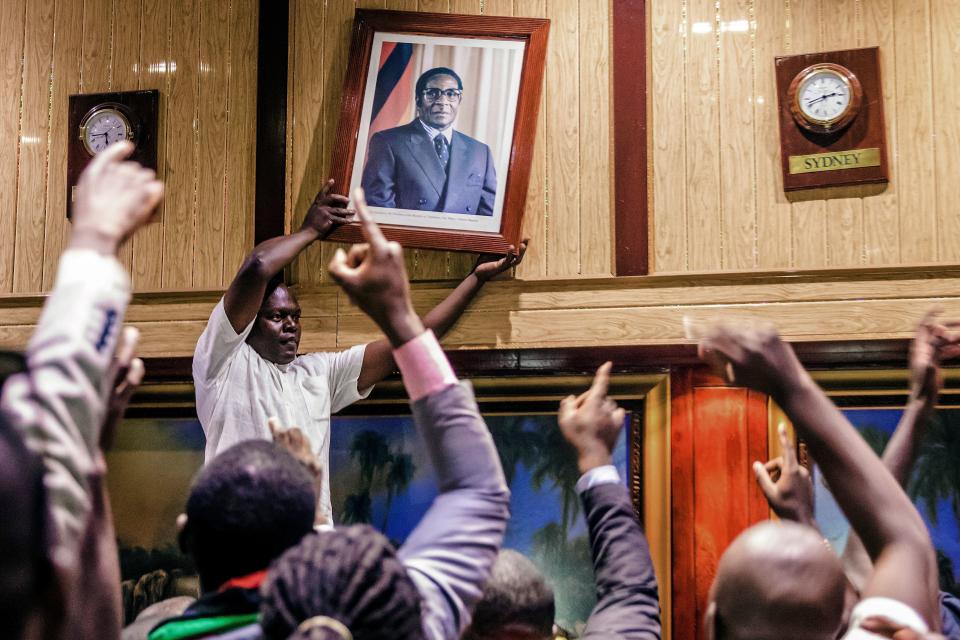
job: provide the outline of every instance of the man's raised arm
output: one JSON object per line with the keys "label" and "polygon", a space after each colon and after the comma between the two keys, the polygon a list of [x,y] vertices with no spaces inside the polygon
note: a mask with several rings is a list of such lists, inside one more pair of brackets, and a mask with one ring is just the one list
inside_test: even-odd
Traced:
{"label": "man's raised arm", "polygon": [[502,541],[509,512],[509,493],[493,442],[468,385],[459,384],[436,339],[412,309],[400,245],[386,240],[367,213],[361,194],[356,201],[368,244],[353,246],[348,255],[339,249],[330,266],[331,274],[352,300],[377,323],[386,334],[400,368],[411,400],[414,416],[439,480],[440,495],[398,552],[423,598],[423,624],[428,640],[456,639],[467,625]]}
{"label": "man's raised arm", "polygon": [[240,333],[255,319],[270,280],[294,260],[299,253],[316,240],[326,238],[338,225],[351,221],[354,212],[345,208],[348,200],[345,196],[329,193],[334,182],[330,179],[319,193],[308,211],[299,230],[288,235],[272,238],[258,244],[245,259],[224,297],[224,310],[235,332]]}
{"label": "man's raised arm", "polygon": [[710,328],[700,342],[700,355],[730,382],[756,389],[770,395],[790,418],[820,467],[838,502],[874,561],[875,571],[864,591],[864,597],[883,597],[898,601],[912,608],[934,629],[939,627],[937,604],[937,567],[929,537],[921,518],[904,492],[869,447],[803,368],[793,351],[772,328],[739,327],[717,324]]}

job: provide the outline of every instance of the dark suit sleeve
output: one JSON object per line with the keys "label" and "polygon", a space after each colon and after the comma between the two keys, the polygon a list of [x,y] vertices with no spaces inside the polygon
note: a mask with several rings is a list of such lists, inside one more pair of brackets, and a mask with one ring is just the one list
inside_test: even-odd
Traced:
{"label": "dark suit sleeve", "polygon": [[484,145],[484,149],[486,153],[486,167],[483,186],[479,205],[478,206],[477,215],[493,216],[497,185],[495,168],[493,162],[492,155],[488,146]]}
{"label": "dark suit sleeve", "polygon": [[366,163],[361,180],[361,185],[364,190],[367,203],[372,206],[396,208],[395,177],[395,160],[392,148],[382,133],[376,133],[370,140]]}
{"label": "dark suit sleeve", "polygon": [[651,640],[660,638],[661,629],[657,583],[646,538],[636,518],[625,485],[612,483],[598,485],[581,494],[590,537],[598,602],[592,611],[582,638],[590,638],[594,640],[633,639]]}

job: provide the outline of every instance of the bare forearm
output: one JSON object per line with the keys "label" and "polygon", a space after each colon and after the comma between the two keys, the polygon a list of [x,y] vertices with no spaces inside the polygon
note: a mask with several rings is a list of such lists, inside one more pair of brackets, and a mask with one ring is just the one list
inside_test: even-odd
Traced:
{"label": "bare forearm", "polygon": [[309,228],[303,228],[293,233],[269,239],[258,244],[250,253],[244,266],[250,264],[255,266],[259,276],[267,281],[286,267],[308,246],[321,237],[315,229]]}
{"label": "bare forearm", "polygon": [[794,386],[776,400],[791,419],[816,460],[840,505],[856,531],[861,535],[866,549],[874,559],[889,545],[905,539],[912,540],[922,537],[923,524],[910,501],[868,446],[834,405],[804,372]]}
{"label": "bare forearm", "polygon": [[446,334],[457,321],[485,283],[472,272],[439,304],[424,316],[423,320],[425,327],[430,328],[439,339]]}
{"label": "bare forearm", "polygon": [[882,462],[900,485],[905,486],[915,461],[929,420],[933,412],[936,398],[919,398],[911,396],[895,431],[883,453]]}

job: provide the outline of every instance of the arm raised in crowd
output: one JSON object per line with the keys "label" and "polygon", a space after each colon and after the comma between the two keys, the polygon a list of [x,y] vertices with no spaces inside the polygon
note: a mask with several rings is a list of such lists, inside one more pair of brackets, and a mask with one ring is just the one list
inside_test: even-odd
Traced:
{"label": "arm raised in crowd", "polygon": [[728,381],[764,392],[771,396],[785,412],[817,461],[837,500],[874,562],[875,570],[864,590],[864,597],[885,597],[904,603],[919,613],[931,628],[939,627],[937,607],[937,567],[929,537],[921,518],[905,493],[855,430],[805,371],[791,349],[772,328],[718,326],[713,326],[700,342],[700,356],[726,377]]}
{"label": "arm raised in crowd", "polygon": [[492,439],[480,414],[469,385],[458,382],[436,339],[413,310],[400,245],[386,240],[368,213],[360,190],[355,198],[367,244],[353,246],[348,253],[338,249],[330,265],[330,273],[354,303],[377,323],[389,340],[411,399],[414,418],[438,477],[440,494],[398,553],[423,598],[424,629],[429,639],[457,638],[470,621],[470,613],[480,597],[503,538],[509,513],[509,492]]}
{"label": "arm raised in crowd", "polygon": [[612,462],[612,453],[623,425],[625,414],[607,394],[611,364],[606,362],[598,371],[590,389],[578,397],[570,396],[561,401],[558,424],[566,439],[576,451],[581,476],[576,488],[583,502],[592,550],[597,601],[587,622],[582,638],[659,639],[661,630],[657,582],[646,538],[637,519],[626,487],[622,482]]}
{"label": "arm raised in crowd", "polygon": [[[8,420],[22,431],[27,445],[42,457],[56,549],[52,553],[58,573],[66,582],[65,593],[73,605],[69,615],[83,615],[82,621],[73,620],[71,637],[109,637],[113,628],[119,633],[119,602],[115,587],[119,575],[107,500],[103,486],[104,464],[100,442],[107,440],[129,397],[124,386],[114,389],[116,375],[136,386],[143,365],[132,359],[137,332],[120,332],[130,294],[128,277],[115,257],[120,245],[147,221],[164,192],[153,171],[123,160],[132,152],[132,144],[123,141],[109,147],[92,161],[80,178],[70,240],[60,262],[57,278],[27,349],[27,371],[8,380],[0,404]],[[99,631],[90,636],[86,624],[100,614]],[[77,581],[84,580],[84,602],[78,611]]]}

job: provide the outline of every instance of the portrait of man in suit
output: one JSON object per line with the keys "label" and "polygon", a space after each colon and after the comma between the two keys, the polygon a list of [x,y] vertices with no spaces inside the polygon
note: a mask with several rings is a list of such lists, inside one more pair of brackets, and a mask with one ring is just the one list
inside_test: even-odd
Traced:
{"label": "portrait of man in suit", "polygon": [[493,216],[497,184],[493,156],[488,145],[454,129],[458,111],[466,98],[462,79],[452,68],[434,67],[423,72],[416,82],[414,95],[415,117],[408,123],[374,133],[370,139],[361,180],[369,206],[484,216]]}

